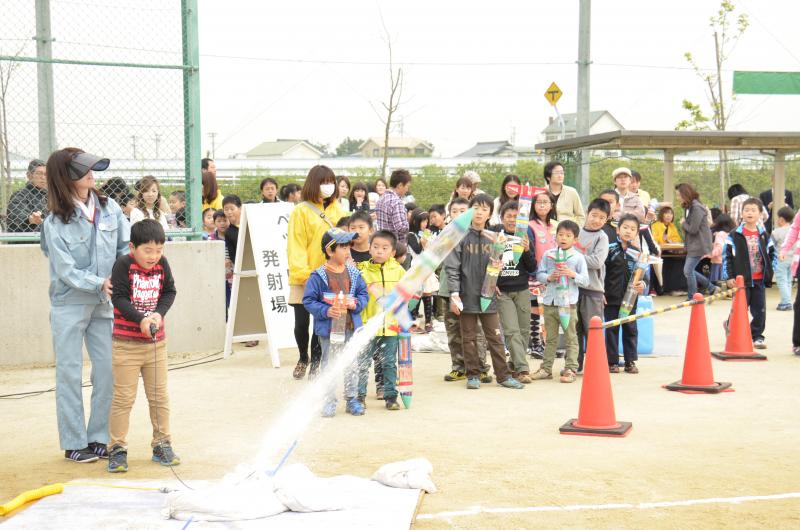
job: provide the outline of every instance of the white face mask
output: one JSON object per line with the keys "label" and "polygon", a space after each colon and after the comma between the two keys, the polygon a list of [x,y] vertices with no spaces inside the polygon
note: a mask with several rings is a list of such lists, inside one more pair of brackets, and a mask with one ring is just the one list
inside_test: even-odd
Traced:
{"label": "white face mask", "polygon": [[323,198],[328,198],[332,196],[335,190],[335,184],[322,184],[320,187],[320,191]]}

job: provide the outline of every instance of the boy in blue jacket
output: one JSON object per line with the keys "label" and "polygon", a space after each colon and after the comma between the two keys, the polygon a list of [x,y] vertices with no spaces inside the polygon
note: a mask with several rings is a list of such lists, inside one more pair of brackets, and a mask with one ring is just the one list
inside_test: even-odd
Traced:
{"label": "boy in blue jacket", "polygon": [[[362,326],[361,312],[368,303],[368,293],[366,285],[357,268],[349,264],[351,242],[359,235],[334,228],[324,233],[321,244],[323,252],[327,258],[327,262],[311,273],[306,285],[303,300],[304,307],[314,316],[314,334],[318,336],[322,352],[321,365],[324,372],[329,363],[334,361],[333,357],[341,353],[338,348],[331,352],[331,331],[333,320],[342,317],[341,309],[325,301],[325,294],[335,295],[341,292],[347,294],[346,305],[347,309],[345,329],[345,340],[349,340],[354,330]],[[357,374],[355,358],[345,371],[344,384],[347,403],[346,411],[354,415],[364,415],[364,405],[357,399],[356,390]],[[332,417],[336,414],[335,378],[327,391],[322,413],[322,417]]]}

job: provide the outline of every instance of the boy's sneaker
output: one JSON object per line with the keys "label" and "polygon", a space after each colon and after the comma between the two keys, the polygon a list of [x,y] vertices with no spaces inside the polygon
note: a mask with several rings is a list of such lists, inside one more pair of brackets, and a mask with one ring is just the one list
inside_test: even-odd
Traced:
{"label": "boy's sneaker", "polygon": [[346,407],[346,413],[356,416],[360,416],[365,414],[365,408],[358,398],[354,398],[347,401]]}
{"label": "boy's sneaker", "polygon": [[757,349],[766,349],[766,344],[764,339],[762,338],[758,338],[753,341],[753,347]]}
{"label": "boy's sneaker", "polygon": [[312,380],[316,379],[319,374],[320,368],[320,362],[311,362],[310,367],[309,365],[308,377],[309,381],[314,381]]}
{"label": "boy's sneaker", "polygon": [[639,370],[635,364],[635,362],[631,362],[629,363],[625,363],[624,371],[627,373],[634,374],[638,374]]}
{"label": "boy's sneaker", "polygon": [[504,381],[497,384],[501,386],[512,389],[523,389],[524,385],[511,376]]}
{"label": "boy's sneaker", "polygon": [[109,455],[106,444],[97,442],[90,442],[88,445],[88,449],[90,450],[101,459],[108,459]]}
{"label": "boy's sneaker", "polygon": [[163,442],[153,448],[152,461],[160,464],[164,466],[175,466],[180,464],[181,462],[180,458],[174,452],[169,442]]}
{"label": "boy's sneaker", "polygon": [[99,458],[89,447],[85,447],[87,448],[76,450],[65,450],[65,459],[71,460],[78,463],[87,463],[96,462]]}
{"label": "boy's sneaker", "polygon": [[800,356],[800,346],[794,346],[792,349],[793,354],[797,356]]}
{"label": "boy's sneaker", "polygon": [[484,372],[480,374],[480,382],[483,383],[487,384],[492,382],[493,380],[492,376],[487,372]]}
{"label": "boy's sneaker", "polygon": [[544,350],[544,346],[541,344],[537,344],[530,347],[530,356],[535,359],[539,360],[543,360]]}
{"label": "boy's sneaker", "polygon": [[466,376],[464,372],[459,371],[453,370],[444,376],[444,381],[450,382],[455,381],[463,380]]}
{"label": "boy's sneaker", "polygon": [[323,407],[321,414],[322,417],[334,417],[336,413],[336,405],[335,401],[330,403],[326,403]]}
{"label": "boy's sneaker", "polygon": [[108,472],[112,473],[127,472],[128,470],[127,455],[127,451],[123,448],[119,446],[115,446],[110,453],[108,464]]}
{"label": "boy's sneaker", "polygon": [[524,384],[528,384],[532,383],[532,379],[529,372],[527,371],[522,371],[521,373],[520,371],[518,378],[516,378],[520,383]]}
{"label": "boy's sneaker", "polygon": [[390,398],[386,398],[386,401],[385,406],[387,410],[392,410],[392,411],[401,409],[399,403],[398,405],[397,398],[395,397],[388,397]]}
{"label": "boy's sneaker", "polygon": [[431,333],[433,330],[433,323],[431,322],[429,322],[425,324],[425,333]]}
{"label": "boy's sneaker", "polygon": [[788,311],[792,310],[792,305],[790,304],[779,304],[776,309],[779,311]]}
{"label": "boy's sneaker", "polygon": [[384,389],[382,388],[377,388],[376,391],[376,399],[379,400],[384,400]]}
{"label": "boy's sneaker", "polygon": [[472,377],[467,380],[466,387],[468,389],[479,389],[481,384],[479,378]]}
{"label": "boy's sneaker", "polygon": [[545,369],[541,368],[535,372],[531,377],[534,380],[539,380],[552,379],[552,373],[545,370]]}
{"label": "boy's sneaker", "polygon": [[614,365],[609,365],[609,372],[612,373],[618,373],[620,372],[618,364],[612,364]]}
{"label": "boy's sneaker", "polygon": [[576,374],[573,370],[569,369],[564,369],[560,375],[560,383],[573,383],[576,379]]}

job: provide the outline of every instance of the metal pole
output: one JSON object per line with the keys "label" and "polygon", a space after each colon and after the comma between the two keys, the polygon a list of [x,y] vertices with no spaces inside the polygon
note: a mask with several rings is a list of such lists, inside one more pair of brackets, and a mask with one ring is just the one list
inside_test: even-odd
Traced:
{"label": "metal pole", "polygon": [[667,148],[664,152],[664,172],[663,193],[664,201],[667,202],[672,203],[674,199],[674,151]]}
{"label": "metal pole", "polygon": [[[590,125],[589,120],[590,116],[590,63],[591,7],[591,0],[580,0],[578,58],[578,83],[576,129],[576,137],[585,136],[589,134]],[[588,204],[590,189],[590,151],[586,149],[581,149],[578,156],[579,164],[579,173],[577,177],[578,190],[584,205]]]}
{"label": "metal pole", "polygon": [[52,59],[52,40],[50,22],[50,0],[35,0],[36,18],[36,28],[37,64],[38,121],[39,159],[46,160],[53,151],[57,149],[55,126],[54,105],[54,97],[52,63],[48,62]]}
{"label": "metal pole", "polygon": [[[773,187],[772,213],[773,227],[776,227],[777,211],[785,205],[785,191],[786,187],[785,176],[785,151],[779,149],[775,151],[774,164]],[[764,205],[765,209],[769,205]]]}
{"label": "metal pole", "polygon": [[189,199],[187,203],[187,221],[195,233],[199,233],[202,229],[202,200],[201,155],[200,100],[198,17],[197,0],[181,0],[182,16],[182,37],[183,65],[189,67],[183,70],[184,113],[184,132],[186,192]]}

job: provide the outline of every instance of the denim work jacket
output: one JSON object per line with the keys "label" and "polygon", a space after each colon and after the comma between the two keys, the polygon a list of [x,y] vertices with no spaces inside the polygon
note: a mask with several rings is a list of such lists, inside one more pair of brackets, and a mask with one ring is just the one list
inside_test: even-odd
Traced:
{"label": "denim work jacket", "polygon": [[56,215],[48,215],[43,225],[40,244],[42,251],[49,260],[49,271],[50,279],[49,294],[53,306],[79,304],[94,305],[111,300],[102,290],[103,283],[110,275],[117,257],[128,254],[128,245],[130,237],[130,226],[121,209],[113,199],[108,199],[106,206],[101,208],[98,200],[94,224],[76,210],[66,224]]}

